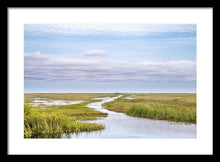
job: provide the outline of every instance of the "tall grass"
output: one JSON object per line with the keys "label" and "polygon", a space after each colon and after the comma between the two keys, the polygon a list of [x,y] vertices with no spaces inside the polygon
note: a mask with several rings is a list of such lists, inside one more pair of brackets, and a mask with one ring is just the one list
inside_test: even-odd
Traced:
{"label": "tall grass", "polygon": [[[137,94],[126,94],[123,96],[111,102],[105,103],[102,105],[107,109],[113,111],[126,113],[128,115],[139,117],[155,119],[164,120],[174,121],[177,122],[196,123],[196,94],[178,93],[162,93],[150,94],[152,93],[141,94],[135,93]],[[125,99],[129,96],[133,98],[135,99]]]}
{"label": "tall grass", "polygon": [[100,124],[81,122],[79,122],[73,118],[63,114],[54,112],[50,113],[41,112],[38,110],[33,108],[29,105],[28,104],[24,104],[24,137],[27,138],[31,138],[32,134],[51,133],[67,132],[65,133],[73,132],[90,131],[103,129],[105,127],[104,126]]}
{"label": "tall grass", "polygon": [[174,121],[177,122],[196,123],[196,110],[195,108],[191,108],[178,105],[173,105],[163,104],[152,102],[144,104],[134,104],[127,108],[125,112],[127,115],[139,117],[155,119],[164,120]]}

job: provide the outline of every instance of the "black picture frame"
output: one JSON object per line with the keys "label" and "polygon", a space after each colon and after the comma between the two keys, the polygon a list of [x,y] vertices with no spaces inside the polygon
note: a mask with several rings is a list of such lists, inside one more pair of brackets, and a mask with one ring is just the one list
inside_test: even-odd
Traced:
{"label": "black picture frame", "polygon": [[[8,54],[8,8],[24,8],[22,7],[29,8],[41,7],[43,8],[48,7],[52,8],[69,7],[77,8],[82,7],[89,7],[109,8],[109,7],[113,8],[117,7],[142,8],[152,8],[156,7],[163,8],[206,8],[208,7],[213,9],[213,155],[193,155],[195,156],[189,155],[172,155],[174,156],[169,155],[148,155],[148,157],[143,157],[143,155],[131,155],[133,156],[126,155],[129,160],[134,160],[138,157],[143,158],[149,158],[149,156],[153,160],[160,158],[164,160],[170,158],[174,158],[184,160],[190,159],[192,160],[196,160],[199,158],[203,160],[216,160],[217,156],[216,150],[215,148],[216,144],[215,139],[216,141],[216,120],[215,122],[217,112],[214,108],[214,89],[214,85],[216,85],[214,82],[214,65],[216,60],[214,54],[214,38],[216,38],[214,33],[216,30],[216,15],[217,9],[215,0],[187,1],[159,1],[161,2],[155,1],[148,2],[140,1],[141,2],[127,1],[121,4],[115,3],[109,1],[100,3],[94,3],[94,1],[83,2],[61,1],[63,2],[56,1],[52,1],[45,3],[45,1],[32,1],[26,2],[5,0],[1,2],[1,19],[2,23],[1,28],[2,34],[1,38],[2,46],[4,51],[2,54],[4,62],[3,68],[4,70],[3,80],[4,94],[2,99],[4,103],[4,107],[2,107],[2,121],[4,124],[4,128],[1,134],[3,134],[2,141],[5,144],[1,144],[2,149],[1,154],[1,159],[6,160],[11,160],[23,158],[27,158],[39,160],[40,158],[44,158],[46,160],[50,160],[52,156],[58,160],[63,160],[63,156],[67,157],[70,159],[76,157],[70,157],[71,155],[51,155],[46,157],[45,156],[29,155],[8,155],[8,110],[7,112],[8,104]],[[108,155],[102,156],[98,156],[104,159],[107,156],[107,158],[111,158],[116,156]],[[86,156],[82,155],[73,155],[80,159]],[[90,159],[91,158],[98,158],[91,155],[87,155],[86,158]],[[117,155],[118,160],[123,160],[121,156]]]}

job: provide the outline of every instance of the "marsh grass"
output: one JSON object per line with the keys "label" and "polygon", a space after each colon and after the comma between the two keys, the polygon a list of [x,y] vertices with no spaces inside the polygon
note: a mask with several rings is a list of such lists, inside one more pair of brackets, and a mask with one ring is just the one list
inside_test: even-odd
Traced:
{"label": "marsh grass", "polygon": [[[76,120],[94,120],[98,118],[99,117],[105,117],[109,114],[105,113],[103,113],[90,108],[86,107],[86,105],[95,101],[91,101],[89,102],[85,102],[77,104],[65,105],[58,105],[44,106],[44,109],[40,108],[38,108],[40,112],[51,113],[55,112],[57,113],[66,115],[75,119]],[[97,102],[96,100],[95,102]]]}
{"label": "marsh grass", "polygon": [[[37,94],[24,94],[24,138],[31,138],[35,135],[46,134],[58,134],[61,132],[67,133],[72,132],[91,131],[104,129],[104,125],[92,123],[84,122],[80,122],[83,121],[90,120],[94,120],[100,117],[106,117],[108,113],[103,113],[90,108],[86,107],[86,105],[92,102],[97,102],[101,100],[92,100],[93,98],[97,98],[109,96],[114,96],[117,94],[86,94],[64,93],[47,93]],[[79,104],[63,105],[52,105],[40,104],[36,107],[32,107],[27,103],[32,103],[36,98],[41,99],[45,101],[55,100],[74,101],[85,101]]]}
{"label": "marsh grass", "polygon": [[[51,93],[47,94],[24,94],[24,103],[31,103],[36,98],[40,98],[46,100],[54,100],[77,101],[85,101],[79,104],[63,105],[40,105],[43,107],[34,107],[34,108],[27,104],[24,105],[24,138],[31,138],[36,135],[49,134],[48,137],[53,136],[60,137],[60,133],[80,132],[85,131],[91,131],[104,129],[104,126],[99,124],[84,122],[87,120],[93,120],[98,118],[107,116],[107,114],[95,110],[91,108],[86,107],[86,105],[92,102],[97,102],[100,100],[92,100],[93,98],[112,97],[118,96],[120,94],[114,93],[110,94],[106,93],[100,94],[85,94],[63,93],[56,93],[52,94]],[[111,102],[105,103],[102,106],[109,110],[113,111],[126,113],[127,115],[139,117],[180,122],[192,123],[196,123],[196,94],[149,94],[123,94],[123,96],[118,98]],[[135,98],[133,99],[125,99],[128,97]]]}
{"label": "marsh grass", "polygon": [[[178,93],[174,93],[166,94],[168,93],[154,94],[148,93],[146,94],[125,94],[121,97],[111,102],[105,103],[102,105],[107,109],[112,111],[121,112],[122,112],[128,115],[133,116],[153,119],[166,120],[177,122],[194,123],[196,123],[196,94]],[[134,96],[134,99],[125,99],[130,96]]]}
{"label": "marsh grass", "polygon": [[144,104],[139,104],[131,105],[125,112],[127,115],[140,117],[145,118],[155,119],[162,120],[167,120],[176,122],[195,123],[196,123],[196,111],[195,109],[183,106],[173,105],[163,104],[151,102],[150,103]]}
{"label": "marsh grass", "polygon": [[111,97],[114,97],[118,95],[117,93],[25,93],[24,96],[24,103],[28,103],[33,102],[34,99],[37,98],[42,98],[46,100],[57,100],[74,101],[87,101],[93,98]]}
{"label": "marsh grass", "polygon": [[49,113],[43,112],[33,108],[29,105],[28,104],[24,104],[24,137],[27,138],[31,138],[34,134],[55,133],[66,132],[64,133],[74,132],[91,131],[104,129],[104,125],[92,123],[82,122],[77,121],[77,120],[62,113],[54,112]]}

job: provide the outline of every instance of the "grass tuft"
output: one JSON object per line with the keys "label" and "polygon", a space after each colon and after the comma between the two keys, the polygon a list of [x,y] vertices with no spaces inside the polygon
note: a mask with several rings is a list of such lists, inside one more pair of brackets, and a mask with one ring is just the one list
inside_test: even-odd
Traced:
{"label": "grass tuft", "polygon": [[196,113],[195,109],[191,109],[187,107],[179,106],[176,105],[174,106],[169,105],[165,104],[156,103],[150,102],[152,103],[143,104],[139,104],[131,105],[125,112],[127,115],[145,118],[148,118],[162,120],[166,120],[178,122],[192,123],[196,123]]}
{"label": "grass tuft", "polygon": [[98,124],[93,123],[79,122],[73,118],[61,113],[54,112],[48,113],[43,112],[33,108],[29,105],[28,104],[24,104],[24,137],[27,138],[31,138],[34,134],[53,133],[58,133],[63,132],[67,133],[72,132],[77,132],[88,131],[99,130],[104,129],[104,125]]}

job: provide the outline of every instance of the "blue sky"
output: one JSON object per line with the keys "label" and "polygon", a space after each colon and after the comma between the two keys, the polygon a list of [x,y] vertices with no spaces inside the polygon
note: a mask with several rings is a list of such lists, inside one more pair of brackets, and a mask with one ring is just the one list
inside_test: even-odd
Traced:
{"label": "blue sky", "polygon": [[196,25],[192,24],[89,24],[84,24],[80,25],[74,24],[24,24],[24,71],[25,93],[44,92],[125,92],[196,92]]}

